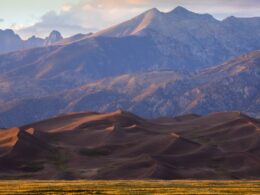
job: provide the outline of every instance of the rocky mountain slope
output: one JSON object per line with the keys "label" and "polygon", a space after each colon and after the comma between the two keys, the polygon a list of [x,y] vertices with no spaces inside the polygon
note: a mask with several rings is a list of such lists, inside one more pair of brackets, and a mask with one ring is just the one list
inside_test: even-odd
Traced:
{"label": "rocky mountain slope", "polygon": [[206,116],[188,115],[174,118],[168,117],[151,120],[146,120],[130,113],[121,110],[111,113],[76,113],[64,115],[48,120],[28,125],[18,128],[0,130],[0,179],[7,179],[260,179],[260,166],[260,121],[237,112],[224,113],[213,113]]}
{"label": "rocky mountain slope", "polygon": [[[218,66],[201,71],[194,74],[186,75],[177,74],[173,71],[157,71],[135,74],[129,74],[103,79],[82,85],[76,88],[54,93],[41,97],[33,97],[30,88],[26,92],[25,99],[20,100],[9,95],[7,87],[2,86],[1,90],[2,96],[7,98],[0,105],[0,126],[7,127],[20,125],[47,118],[65,112],[76,112],[93,111],[108,112],[120,108],[127,110],[145,117],[156,117],[164,115],[170,116],[190,113],[205,114],[217,111],[241,111],[255,117],[260,116],[259,106],[260,108],[260,51],[256,51],[239,57]],[[10,87],[12,94],[20,93],[19,88],[14,87]],[[28,86],[35,87],[32,84]],[[6,89],[7,93],[3,93]]]}
{"label": "rocky mountain slope", "polygon": [[[39,75],[44,79],[57,76],[62,68],[64,75],[71,71],[72,67],[79,72],[73,77],[83,79],[81,73],[91,78],[98,78],[108,76],[112,76],[134,72],[141,72],[145,70],[154,70],[169,69],[181,72],[193,72],[196,70],[222,63],[231,58],[255,50],[260,49],[260,18],[228,18],[222,21],[218,21],[208,14],[197,14],[180,7],[179,7],[168,13],[162,13],[155,9],[150,10],[142,14],[131,20],[119,25],[86,37],[75,42],[59,46],[54,49],[46,48],[42,48],[38,53],[34,50],[12,54],[12,60],[6,62],[5,66],[15,65],[15,74],[27,76],[23,72],[26,67],[30,67],[27,74]],[[9,56],[0,56],[0,62],[3,62]],[[9,72],[14,70],[12,67],[6,70]]]}
{"label": "rocky mountain slope", "polygon": [[233,57],[258,49],[260,44],[259,40],[260,32],[260,18],[242,18],[230,17],[220,21],[208,14],[198,14],[190,11],[182,7],[178,7],[167,13],[161,12],[156,9],[152,9],[128,21],[92,35],[97,37],[101,36],[106,37],[126,37],[131,36],[148,37],[152,39],[161,53],[164,54],[165,60],[159,63],[159,68],[168,68],[183,71],[190,71],[204,67],[219,64]]}
{"label": "rocky mountain slope", "polygon": [[[230,17],[222,21],[218,21],[208,14],[196,14],[180,6],[168,13],[163,13],[156,9],[150,10],[128,21],[97,33],[85,35],[78,35],[63,40],[56,31],[53,37],[58,38],[60,41],[47,47],[34,48],[0,55],[0,126],[6,127],[15,126],[50,117],[63,112],[92,110],[105,111],[111,111],[120,107],[138,114],[151,117],[162,115],[169,115],[196,112],[200,114],[205,114],[212,111],[229,111],[238,110],[254,116],[258,116],[259,94],[259,77],[260,21],[259,17],[251,18],[240,18]],[[221,66],[214,66],[227,62]],[[240,53],[242,57],[236,58]]]}
{"label": "rocky mountain slope", "polygon": [[[186,76],[177,74],[171,71],[167,71],[153,72],[136,75],[126,75],[114,78],[106,79],[93,83],[88,84],[77,89],[69,91],[65,93],[65,100],[69,100],[67,110],[74,111],[95,110],[106,111],[110,111],[120,107],[147,117],[156,117],[162,115],[172,115],[190,113],[206,114],[211,112],[218,111],[239,110],[259,117],[260,97],[260,78],[259,74],[260,70],[260,51],[256,51],[239,57],[218,66],[204,70],[195,74]],[[94,101],[95,105],[90,104]]]}

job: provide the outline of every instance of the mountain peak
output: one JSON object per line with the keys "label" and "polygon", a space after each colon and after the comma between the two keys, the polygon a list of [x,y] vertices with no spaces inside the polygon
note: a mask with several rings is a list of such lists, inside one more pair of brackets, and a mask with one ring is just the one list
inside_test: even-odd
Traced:
{"label": "mountain peak", "polygon": [[213,16],[209,14],[201,14],[193,12],[181,6],[179,6],[177,7],[168,13],[169,14],[175,17],[186,18],[194,18],[192,19],[196,18],[197,20],[197,18],[202,19],[213,20],[211,19],[215,20]]}
{"label": "mountain peak", "polygon": [[172,10],[171,13],[176,13],[181,14],[186,13],[190,13],[192,12],[187,9],[181,6],[178,6]]}
{"label": "mountain peak", "polygon": [[50,34],[46,39],[45,45],[47,46],[57,42],[63,39],[63,38],[60,32],[59,31],[53,30]]}
{"label": "mountain peak", "polygon": [[237,20],[238,19],[234,16],[230,16],[226,18],[222,21],[225,22],[233,22]]}
{"label": "mountain peak", "polygon": [[34,35],[30,37],[26,40],[34,40],[38,38]]}
{"label": "mountain peak", "polygon": [[171,11],[167,13],[166,14],[176,18],[195,18],[193,17],[197,18],[196,17],[201,15],[196,13],[195,13],[181,6],[179,6],[175,8]]}
{"label": "mountain peak", "polygon": [[56,30],[53,30],[50,34],[48,38],[61,39],[63,38],[60,32]]}
{"label": "mountain peak", "polygon": [[152,8],[150,9],[145,13],[160,13],[160,11],[156,8]]}
{"label": "mountain peak", "polygon": [[15,33],[12,29],[8,29],[2,30],[0,28],[0,32],[5,33],[3,34],[15,35]]}
{"label": "mountain peak", "polygon": [[9,43],[8,42],[10,43],[8,44],[12,43],[16,42],[14,41],[21,42],[22,40],[19,35],[16,34],[12,29],[8,29],[2,30],[0,28],[0,33],[1,45],[0,47],[3,47],[1,46],[5,44],[3,42]]}
{"label": "mountain peak", "polygon": [[192,12],[185,8],[181,6],[179,6],[173,9],[173,10],[168,13],[169,14],[177,16],[183,16],[192,15],[196,14]]}
{"label": "mountain peak", "polygon": [[139,16],[141,16],[141,17],[145,16],[146,18],[148,16],[150,18],[159,17],[157,16],[161,14],[161,13],[157,8],[153,8],[148,10]]}

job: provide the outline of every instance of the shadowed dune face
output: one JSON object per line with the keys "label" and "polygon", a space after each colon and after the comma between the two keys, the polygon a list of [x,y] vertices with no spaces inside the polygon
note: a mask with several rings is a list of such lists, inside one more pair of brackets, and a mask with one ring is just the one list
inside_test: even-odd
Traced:
{"label": "shadowed dune face", "polygon": [[130,113],[121,110],[111,113],[71,113],[18,128],[0,130],[0,178],[27,179],[188,179],[260,179],[260,125],[259,121],[237,112],[230,113],[214,113],[206,116],[190,115],[175,117],[165,117],[152,120],[146,120]]}

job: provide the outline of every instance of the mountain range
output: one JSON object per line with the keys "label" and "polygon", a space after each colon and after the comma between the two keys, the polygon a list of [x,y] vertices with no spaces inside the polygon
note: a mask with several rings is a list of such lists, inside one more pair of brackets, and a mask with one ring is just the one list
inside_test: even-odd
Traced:
{"label": "mountain range", "polygon": [[63,38],[61,34],[57,31],[52,31],[49,36],[44,39],[33,36],[26,40],[22,40],[20,36],[14,33],[14,31],[10,29],[6,29],[8,30],[0,30],[0,43],[1,41],[0,49],[0,53],[7,53],[18,50],[33,48],[38,47],[45,47],[56,43],[62,40],[63,40]]}
{"label": "mountain range", "polygon": [[242,18],[230,17],[220,21],[208,14],[197,14],[182,7],[178,7],[166,14],[156,9],[152,9],[134,18],[120,24],[93,34],[80,34],[65,39],[57,32],[34,47],[0,55],[0,126],[5,127],[18,126],[57,115],[65,112],[86,111],[99,111],[103,112],[112,111],[118,108],[122,108],[145,117],[157,117],[163,115],[171,115],[191,113],[206,114],[215,111],[241,111],[255,117],[259,117],[260,91],[259,87],[260,57],[260,17]]}
{"label": "mountain range", "polygon": [[[27,84],[28,88],[22,91],[19,85],[8,87],[11,91],[11,96],[8,89],[5,98],[6,99],[1,105],[0,121],[1,126],[15,126],[39,120],[67,112],[102,111],[113,111],[120,107],[148,118],[163,116],[171,116],[180,114],[195,113],[203,115],[211,112],[237,110],[255,116],[260,116],[260,98],[259,94],[260,86],[260,51],[257,51],[238,57],[221,65],[206,69],[187,76],[178,74],[174,71],[169,70],[161,71],[156,71],[134,74],[126,74],[115,77],[106,78],[60,92],[51,91],[51,95],[43,95],[43,97],[36,97],[40,92],[38,87],[42,83]],[[14,94],[25,95],[26,99],[18,100]],[[30,98],[32,95],[31,91],[37,92],[34,98]],[[60,89],[64,86],[56,86]],[[54,87],[52,83],[49,87]]]}

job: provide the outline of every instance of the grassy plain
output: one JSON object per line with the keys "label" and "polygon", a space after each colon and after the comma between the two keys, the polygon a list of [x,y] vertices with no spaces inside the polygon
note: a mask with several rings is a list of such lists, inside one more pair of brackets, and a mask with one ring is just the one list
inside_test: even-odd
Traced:
{"label": "grassy plain", "polygon": [[15,194],[67,194],[109,194],[113,195],[122,194],[128,195],[151,194],[157,195],[164,194],[170,195],[179,194],[202,194],[219,195],[234,194],[238,195],[241,194],[260,195],[260,180],[258,181],[238,180],[240,181],[197,181],[193,180],[177,181],[136,181],[128,180],[126,181],[0,181],[0,194],[6,194],[10,195]]}

